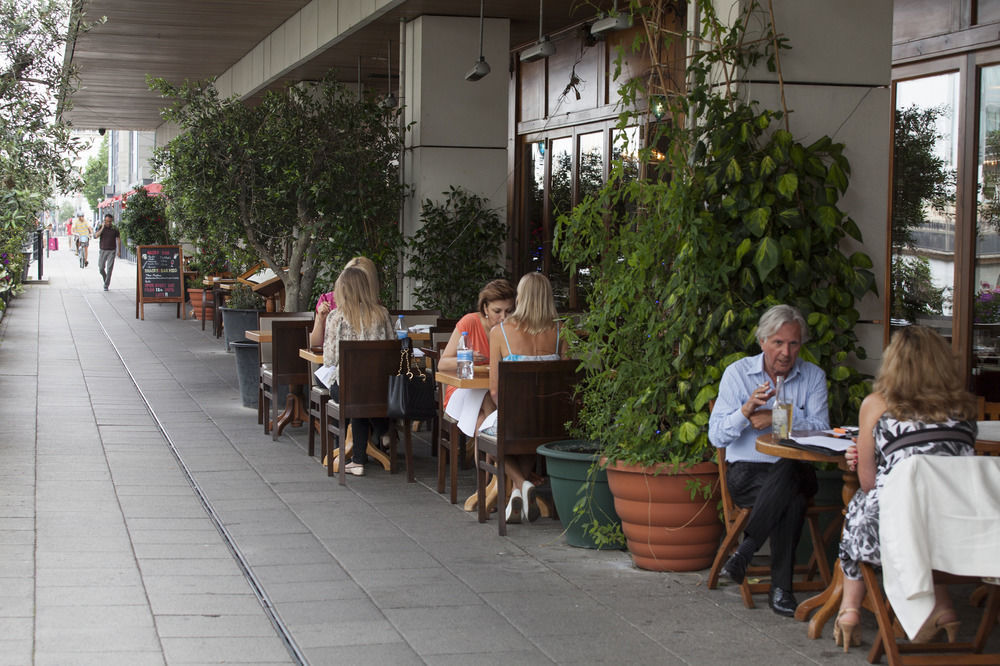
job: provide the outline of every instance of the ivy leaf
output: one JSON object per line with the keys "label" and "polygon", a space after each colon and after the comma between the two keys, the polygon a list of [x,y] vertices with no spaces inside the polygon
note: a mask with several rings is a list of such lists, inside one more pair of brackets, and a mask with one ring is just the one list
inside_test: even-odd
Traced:
{"label": "ivy leaf", "polygon": [[715,398],[717,394],[717,387],[711,384],[709,384],[702,388],[697,395],[692,406],[696,411],[700,411],[710,400]]}
{"label": "ivy leaf", "polygon": [[846,191],[848,183],[846,176],[837,162],[831,163],[827,172],[826,183],[834,187],[842,193]]}
{"label": "ivy leaf", "polygon": [[754,264],[761,281],[765,282],[769,274],[777,267],[780,257],[780,247],[771,237],[765,237],[760,242],[754,257]]}
{"label": "ivy leaf", "polygon": [[764,234],[770,215],[769,209],[761,207],[753,210],[744,218],[747,228],[754,236],[759,237]]}
{"label": "ivy leaf", "polygon": [[860,251],[852,254],[850,258],[850,263],[852,267],[864,269],[869,269],[873,268],[873,263],[870,257],[866,254]]}
{"label": "ivy leaf", "polygon": [[685,421],[678,429],[678,437],[682,443],[688,444],[694,441],[697,437],[700,431],[697,425],[689,421]]}
{"label": "ivy leaf", "polygon": [[850,369],[846,366],[842,365],[838,365],[831,370],[830,377],[833,381],[842,381],[848,379],[850,376]]}
{"label": "ivy leaf", "polygon": [[761,161],[760,166],[760,176],[763,178],[769,176],[776,169],[777,165],[770,155],[765,155]]}
{"label": "ivy leaf", "polygon": [[726,178],[731,182],[742,180],[742,170],[739,165],[738,161],[733,157],[729,162],[726,168]]}
{"label": "ivy leaf", "polygon": [[780,194],[790,200],[798,188],[798,177],[793,173],[789,172],[784,174],[778,179],[777,188]]}
{"label": "ivy leaf", "polygon": [[742,259],[751,248],[751,242],[749,238],[744,238],[740,243],[737,248],[735,254],[736,259],[736,263],[739,264],[742,260]]}

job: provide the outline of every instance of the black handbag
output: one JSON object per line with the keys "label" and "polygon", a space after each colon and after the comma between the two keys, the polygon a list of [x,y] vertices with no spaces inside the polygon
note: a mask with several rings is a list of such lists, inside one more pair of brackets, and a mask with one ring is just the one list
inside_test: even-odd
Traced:
{"label": "black handbag", "polygon": [[435,383],[430,375],[415,365],[410,347],[407,340],[401,347],[399,369],[396,375],[390,375],[388,384],[387,417],[394,419],[420,420],[434,417],[437,411]]}

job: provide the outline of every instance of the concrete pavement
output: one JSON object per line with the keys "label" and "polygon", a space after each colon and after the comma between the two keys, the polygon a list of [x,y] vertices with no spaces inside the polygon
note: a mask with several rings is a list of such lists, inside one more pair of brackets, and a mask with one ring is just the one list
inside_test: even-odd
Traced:
{"label": "concrete pavement", "polygon": [[[830,637],[809,641],[803,625],[761,608],[745,610],[734,585],[710,592],[704,585],[706,572],[667,574],[636,570],[625,552],[598,552],[565,546],[556,521],[511,526],[509,538],[498,537],[494,520],[484,525],[437,493],[435,465],[425,441],[417,444],[417,484],[375,469],[340,488],[305,451],[307,428],[290,428],[275,442],[263,434],[253,410],[240,406],[233,355],[196,321],[176,319],[174,305],[146,305],[144,322],[135,318],[135,265],[117,262],[110,292],[103,292],[95,260],[84,270],[64,247],[46,260],[47,284],[32,284],[14,301],[0,324],[0,664],[490,664],[494,663],[863,664],[861,650],[843,656]],[[474,473],[464,471],[460,497],[474,492]],[[873,621],[866,617],[865,650],[871,643]]]}

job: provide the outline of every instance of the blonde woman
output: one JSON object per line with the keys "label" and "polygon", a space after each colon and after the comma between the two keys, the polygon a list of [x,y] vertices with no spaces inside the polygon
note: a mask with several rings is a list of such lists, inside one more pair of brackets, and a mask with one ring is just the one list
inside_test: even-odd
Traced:
{"label": "blonde woman", "polygon": [[[550,282],[542,273],[532,272],[523,276],[517,286],[515,311],[490,332],[490,397],[497,405],[499,361],[542,361],[563,359],[567,349],[566,341],[560,339],[560,328]],[[535,483],[540,480],[533,472],[535,455],[517,456],[505,456],[505,471],[513,486],[506,510],[507,522],[520,522],[522,511],[530,522],[537,518],[538,510],[534,497]],[[485,420],[484,428],[494,428],[495,417]]]}
{"label": "blonde woman", "polygon": [[[388,311],[378,302],[369,277],[360,267],[349,267],[344,270],[336,281],[334,293],[338,306],[327,318],[323,342],[324,365],[334,367],[334,376],[339,378],[339,341],[344,340],[382,340],[395,338]],[[369,430],[374,430],[377,442],[387,430],[387,419],[352,419],[353,460],[346,465],[345,472],[362,477],[367,457],[366,453]],[[330,400],[339,401],[339,380],[330,385]]]}
{"label": "blonde woman", "polygon": [[[331,291],[321,295],[316,304],[316,315],[313,328],[310,335],[310,346],[318,346],[323,344],[326,319],[331,311],[337,308],[335,293]],[[345,265],[345,269],[354,267],[362,269],[368,277],[377,302],[380,286],[377,268],[372,260],[363,256],[355,256]]]}
{"label": "blonde woman", "polygon": [[[897,463],[913,455],[957,456],[974,454],[974,446],[961,440],[967,438],[974,442],[977,429],[975,423],[976,407],[975,398],[965,390],[958,364],[949,344],[933,330],[918,325],[897,330],[885,352],[873,390],[860,406],[858,443],[848,448],[846,458],[849,467],[857,470],[860,487],[848,506],[840,548],[840,556],[844,577],[842,602],[834,625],[834,640],[846,650],[851,645],[860,645],[859,612],[866,590],[858,562],[880,565],[879,528],[879,491],[886,476]],[[945,586],[935,586],[935,605],[927,621],[914,638],[913,642],[926,642],[943,629],[947,632],[949,642],[953,642],[958,626],[958,620]],[[941,431],[939,439],[898,448],[890,445],[906,433]]]}

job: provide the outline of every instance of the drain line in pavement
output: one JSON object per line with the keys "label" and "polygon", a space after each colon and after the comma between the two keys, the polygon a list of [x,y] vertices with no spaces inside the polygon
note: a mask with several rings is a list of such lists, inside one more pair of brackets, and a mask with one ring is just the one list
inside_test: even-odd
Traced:
{"label": "drain line in pavement", "polygon": [[183,460],[166,430],[111,337],[88,301],[89,306],[101,328],[155,423],[168,445],[170,450],[216,528],[219,532],[273,626],[290,654],[300,666],[306,666],[308,662],[286,626],[278,615],[265,591],[232,537]]}

